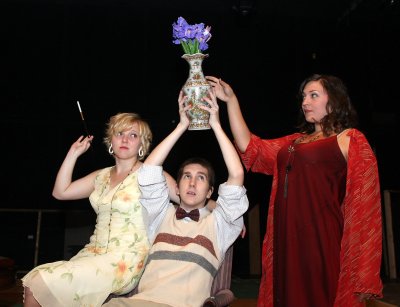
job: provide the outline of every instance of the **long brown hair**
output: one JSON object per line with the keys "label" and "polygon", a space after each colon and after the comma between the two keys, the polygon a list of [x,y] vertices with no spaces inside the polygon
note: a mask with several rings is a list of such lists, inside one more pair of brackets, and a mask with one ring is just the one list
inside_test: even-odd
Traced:
{"label": "long brown hair", "polygon": [[[302,103],[303,97],[303,92],[305,87],[309,82],[318,81],[322,85],[328,96],[328,101],[326,107],[327,114],[321,121],[321,125],[324,135],[329,135],[332,133],[339,133],[348,128],[356,127],[358,122],[358,117],[356,111],[353,106],[350,98],[348,94],[347,88],[340,78],[330,75],[313,74],[302,82],[299,88],[300,105]],[[313,133],[315,128],[314,124],[306,121],[302,108],[300,108],[299,121],[298,127],[301,133]]]}

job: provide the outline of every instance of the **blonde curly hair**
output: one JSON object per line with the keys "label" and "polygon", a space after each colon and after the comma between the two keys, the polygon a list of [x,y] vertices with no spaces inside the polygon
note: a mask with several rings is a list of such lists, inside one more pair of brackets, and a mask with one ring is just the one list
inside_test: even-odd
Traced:
{"label": "blonde curly hair", "polygon": [[143,155],[137,158],[142,161],[149,153],[150,148],[152,140],[152,133],[149,124],[141,118],[139,114],[133,113],[119,113],[110,117],[109,121],[106,126],[105,136],[103,139],[104,144],[109,148],[111,146],[111,142],[112,136],[119,132],[124,131],[128,129],[135,123],[137,123],[139,127],[139,132],[141,140]]}

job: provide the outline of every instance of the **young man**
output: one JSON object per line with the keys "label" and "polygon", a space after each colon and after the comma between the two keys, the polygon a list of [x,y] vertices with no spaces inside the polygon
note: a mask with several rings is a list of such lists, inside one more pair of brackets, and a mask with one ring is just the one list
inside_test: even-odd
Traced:
{"label": "young man", "polygon": [[199,158],[189,159],[182,164],[178,172],[176,192],[180,198],[180,203],[177,209],[170,203],[167,184],[161,166],[172,148],[189,126],[189,122],[186,112],[190,107],[184,107],[185,98],[181,91],[179,98],[180,121],[176,128],[156,147],[145,161],[138,178],[142,196],[141,201],[149,216],[159,215],[160,227],[149,231],[156,234],[147,261],[146,267],[138,286],[138,294],[128,298],[114,298],[104,306],[170,306],[179,307],[202,306],[204,301],[209,297],[213,280],[228,248],[237,239],[243,228],[243,215],[249,207],[245,188],[243,187],[244,171],[236,150],[223,130],[219,121],[218,108],[215,94],[211,91],[205,99],[211,107],[201,107],[210,113],[209,123],[215,134],[228,170],[228,180],[219,187],[216,209],[210,212],[205,206],[213,191],[214,172],[211,166],[206,160]]}

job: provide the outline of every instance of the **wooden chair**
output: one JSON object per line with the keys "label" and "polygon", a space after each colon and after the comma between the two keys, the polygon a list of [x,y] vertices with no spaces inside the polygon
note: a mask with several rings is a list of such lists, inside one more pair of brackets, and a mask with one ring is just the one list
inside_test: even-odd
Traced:
{"label": "wooden chair", "polygon": [[222,307],[229,306],[235,299],[234,293],[230,290],[231,282],[232,263],[233,255],[233,245],[231,245],[226,252],[224,260],[221,265],[213,282],[211,292],[211,296],[204,301],[203,307]]}
{"label": "wooden chair", "polygon": [[[232,261],[233,257],[233,245],[228,248],[223,261],[214,279],[212,287],[210,296],[204,301],[203,307],[225,307],[230,305],[235,299],[234,293],[230,290],[231,282]],[[105,302],[108,302],[110,299],[118,297],[129,297],[137,293],[137,287],[128,293],[120,296],[111,293]]]}

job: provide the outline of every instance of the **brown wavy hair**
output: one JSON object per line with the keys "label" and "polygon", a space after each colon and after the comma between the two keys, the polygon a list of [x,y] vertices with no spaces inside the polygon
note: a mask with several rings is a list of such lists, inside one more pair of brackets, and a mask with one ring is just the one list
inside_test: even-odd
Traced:
{"label": "brown wavy hair", "polygon": [[[339,78],[331,75],[313,74],[302,82],[299,88],[299,92],[300,106],[301,106],[303,99],[303,92],[305,87],[309,82],[316,81],[320,82],[329,97],[326,106],[327,115],[321,120],[321,125],[324,135],[329,135],[333,133],[337,134],[348,128],[353,128],[357,126],[358,122],[358,118],[357,113],[353,106],[346,87],[342,80]],[[300,132],[309,134],[315,131],[314,124],[306,121],[302,108],[300,107],[299,122],[298,126]]]}

